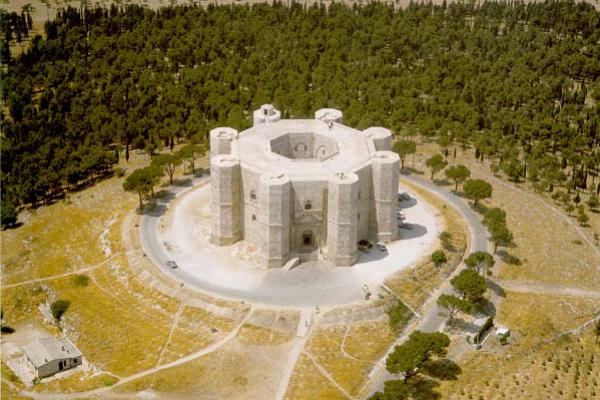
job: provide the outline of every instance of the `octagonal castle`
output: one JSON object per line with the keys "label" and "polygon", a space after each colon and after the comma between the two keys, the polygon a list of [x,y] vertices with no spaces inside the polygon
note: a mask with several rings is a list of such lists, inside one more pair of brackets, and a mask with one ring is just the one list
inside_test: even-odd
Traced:
{"label": "octagonal castle", "polygon": [[321,109],[315,113],[315,119],[298,119],[282,120],[280,112],[269,105],[264,105],[253,113],[254,126],[240,133],[231,128],[217,128],[210,131],[212,243],[218,245],[230,245],[242,239],[257,246],[261,264],[268,267],[282,267],[290,260],[297,258],[301,261],[324,259],[337,266],[351,266],[358,258],[358,240],[367,239],[389,242],[397,238],[397,205],[399,158],[391,149],[392,135],[388,129],[377,127],[359,131],[342,124],[342,112],[334,109]]}

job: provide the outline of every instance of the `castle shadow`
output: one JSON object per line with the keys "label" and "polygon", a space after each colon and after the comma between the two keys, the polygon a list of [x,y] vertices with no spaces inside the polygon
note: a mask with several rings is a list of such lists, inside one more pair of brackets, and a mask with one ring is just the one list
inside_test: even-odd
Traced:
{"label": "castle shadow", "polygon": [[410,200],[407,200],[399,202],[399,209],[406,209],[414,207],[416,204],[417,206],[417,202],[415,198],[411,198]]}
{"label": "castle shadow", "polygon": [[428,231],[426,227],[422,225],[414,223],[409,223],[405,225],[413,227],[410,229],[399,227],[398,231],[400,236],[400,240],[408,239],[412,239],[424,236]]}
{"label": "castle shadow", "polygon": [[365,253],[361,251],[359,251],[359,257],[356,264],[359,264],[365,262],[378,261],[385,258],[389,256],[389,253],[386,251],[381,251],[376,248],[372,248],[368,253]]}

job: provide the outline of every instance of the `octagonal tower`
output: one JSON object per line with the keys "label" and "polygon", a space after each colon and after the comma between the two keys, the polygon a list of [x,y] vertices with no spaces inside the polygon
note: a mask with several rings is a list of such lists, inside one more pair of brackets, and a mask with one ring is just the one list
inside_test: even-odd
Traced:
{"label": "octagonal tower", "polygon": [[389,241],[397,239],[397,224],[396,219],[399,157],[388,150],[391,146],[391,132],[384,128],[370,128],[362,132],[342,124],[342,112],[334,109],[322,109],[316,112],[314,119],[281,119],[279,112],[270,105],[264,105],[254,112],[254,126],[240,133],[230,128],[217,128],[211,131],[211,206],[213,223],[211,242],[217,245],[228,245],[242,239],[258,248],[258,259],[263,266],[279,268],[295,257],[301,261],[324,260],[336,266],[350,266],[358,260],[357,242],[363,239]]}

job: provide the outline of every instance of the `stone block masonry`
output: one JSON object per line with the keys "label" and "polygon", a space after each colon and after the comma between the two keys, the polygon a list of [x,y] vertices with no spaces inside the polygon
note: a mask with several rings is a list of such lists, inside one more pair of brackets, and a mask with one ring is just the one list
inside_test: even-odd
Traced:
{"label": "stone block masonry", "polygon": [[362,132],[342,124],[343,113],[335,109],[323,109],[316,111],[314,119],[299,119],[281,120],[281,113],[271,105],[264,105],[253,113],[254,126],[240,133],[231,128],[215,128],[210,132],[211,150],[211,204],[212,220],[211,243],[221,246],[230,245],[242,239],[257,246],[261,264],[270,268],[282,267],[289,259],[312,260],[326,260],[336,266],[351,266],[358,260],[358,240],[387,241],[397,240],[397,197],[399,157],[391,151],[392,134],[388,129],[379,127],[370,128]]}

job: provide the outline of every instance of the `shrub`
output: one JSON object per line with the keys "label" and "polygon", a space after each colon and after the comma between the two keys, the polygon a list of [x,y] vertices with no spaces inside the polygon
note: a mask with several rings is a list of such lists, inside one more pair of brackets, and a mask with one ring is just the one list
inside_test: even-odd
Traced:
{"label": "shrub", "polygon": [[115,167],[115,173],[117,177],[124,177],[126,173],[126,171],[125,169],[121,167],[117,167],[116,169]]}
{"label": "shrub", "polygon": [[442,244],[443,248],[449,251],[453,251],[454,248],[451,241],[452,237],[451,233],[447,231],[444,231],[439,234],[439,238]]}
{"label": "shrub", "polygon": [[403,303],[396,299],[394,299],[392,303],[387,307],[386,311],[389,318],[389,323],[391,328],[395,330],[401,329],[408,321],[411,318],[412,314],[410,311]]}
{"label": "shrub", "polygon": [[14,328],[11,327],[7,325],[2,325],[0,329],[2,334],[3,333],[10,334],[15,332]]}
{"label": "shrub", "polygon": [[73,277],[73,282],[75,286],[86,287],[89,283],[89,278],[87,275],[83,274],[78,274]]}
{"label": "shrub", "polygon": [[447,258],[444,252],[440,249],[433,252],[431,258],[435,265],[439,266],[447,262]]}
{"label": "shrub", "polygon": [[68,300],[59,299],[52,303],[50,307],[51,312],[56,321],[59,322],[64,314],[68,309],[70,305],[70,301]]}

